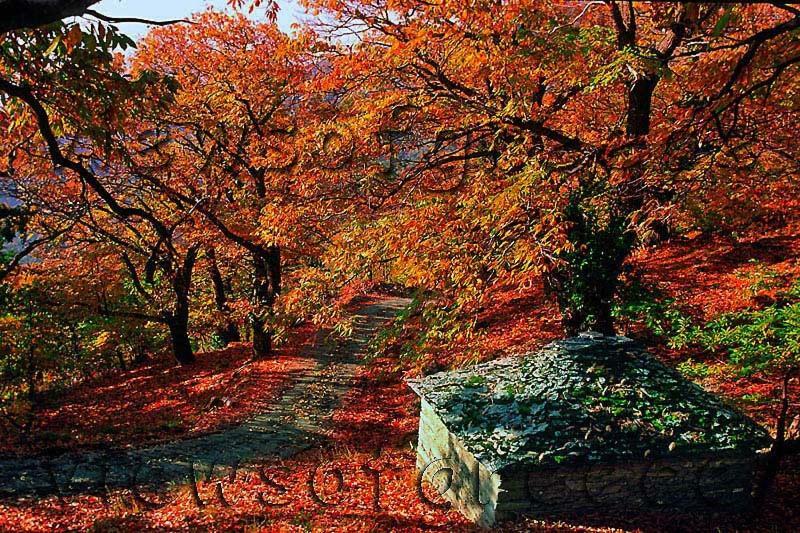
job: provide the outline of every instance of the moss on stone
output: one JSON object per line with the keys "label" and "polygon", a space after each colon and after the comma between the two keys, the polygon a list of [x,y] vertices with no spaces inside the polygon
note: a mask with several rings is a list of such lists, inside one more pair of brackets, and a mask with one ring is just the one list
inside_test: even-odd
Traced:
{"label": "moss on stone", "polygon": [[628,338],[586,335],[550,344],[540,351],[523,357],[502,359],[456,371],[438,373],[410,383],[411,387],[429,402],[451,432],[488,468],[495,471],[512,464],[549,464],[606,462],[726,451],[750,454],[769,444],[769,438],[763,429],[716,397],[649,356],[642,348]]}

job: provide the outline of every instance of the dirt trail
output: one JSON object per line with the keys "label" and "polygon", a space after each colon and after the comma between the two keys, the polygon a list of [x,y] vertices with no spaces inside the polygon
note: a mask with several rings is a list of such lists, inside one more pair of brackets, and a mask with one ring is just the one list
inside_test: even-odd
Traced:
{"label": "dirt trail", "polygon": [[353,336],[334,345],[326,341],[330,336],[330,330],[319,331],[313,344],[303,354],[314,362],[307,369],[292,376],[292,384],[273,405],[263,412],[238,425],[217,432],[144,448],[67,454],[57,457],[0,461],[0,498],[12,498],[87,493],[99,494],[111,489],[139,487],[157,488],[188,482],[191,476],[208,475],[219,469],[227,471],[233,466],[246,468],[248,464],[263,464],[272,459],[285,458],[325,442],[324,430],[337,405],[354,383],[356,371],[375,334],[410,302],[405,298],[384,297],[361,306],[354,313]]}

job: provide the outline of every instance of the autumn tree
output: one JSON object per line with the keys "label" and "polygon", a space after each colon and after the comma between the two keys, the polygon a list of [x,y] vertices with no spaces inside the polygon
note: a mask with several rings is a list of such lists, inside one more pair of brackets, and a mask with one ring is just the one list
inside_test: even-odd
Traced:
{"label": "autumn tree", "polygon": [[[589,328],[609,333],[614,331],[612,311],[629,256],[637,245],[666,237],[680,224],[690,223],[690,207],[705,195],[721,210],[728,194],[764,191],[759,182],[779,191],[797,168],[797,148],[784,125],[797,106],[784,89],[796,81],[798,11],[787,6],[617,2],[556,4],[526,1],[506,3],[441,3],[342,0],[309,4],[327,14],[319,29],[348,41],[331,61],[353,108],[352,127],[367,137],[377,165],[367,171],[376,202],[404,214],[378,224],[394,242],[377,255],[400,258],[402,268],[429,286],[452,288],[453,298],[466,291],[479,303],[486,282],[508,281],[526,271],[540,272],[561,306],[565,330],[570,333]],[[413,274],[417,260],[430,266]],[[364,174],[364,166],[350,170]]]}
{"label": "autumn tree", "polygon": [[[92,254],[115,254],[145,310],[100,308],[103,313],[163,323],[171,329],[176,357],[183,363],[193,359],[187,333],[192,270],[199,256],[204,253],[218,313],[229,316],[224,334],[230,341],[236,338],[224,285],[216,259],[220,245],[240,247],[250,254],[252,279],[249,313],[255,356],[271,353],[273,308],[281,287],[283,247],[288,245],[294,266],[302,264],[327,237],[322,227],[334,219],[329,208],[338,201],[336,215],[342,215],[343,192],[336,186],[332,197],[326,172],[310,173],[312,152],[300,150],[299,143],[331,145],[332,133],[319,135],[319,125],[330,118],[331,103],[323,97],[308,98],[300,88],[312,74],[311,34],[302,34],[292,41],[270,24],[255,25],[243,19],[209,14],[189,26],[171,28],[153,35],[137,58],[132,80],[122,64],[112,62],[108,51],[126,40],[99,24],[87,33],[74,25],[65,35],[61,27],[24,34],[27,44],[8,57],[10,80],[3,80],[1,88],[16,102],[26,104],[15,109],[16,121],[37,127],[39,136],[22,135],[23,151],[9,145],[9,153],[21,153],[13,181],[39,184],[37,201],[52,193],[64,195],[58,201],[45,201],[47,217],[76,222],[80,227],[78,241],[61,240],[78,245],[92,244]],[[72,189],[49,191],[46,184],[56,181],[50,170],[40,171],[48,159],[75,180]],[[171,301],[151,292],[156,276],[170,287]],[[75,201],[85,206],[79,215],[59,211]],[[174,78],[181,90],[172,101],[171,83],[157,83]],[[150,52],[163,53],[157,62],[147,58]],[[150,67],[161,70],[161,80],[152,77]],[[72,107],[66,103],[71,96],[82,105]],[[52,73],[60,66],[63,76],[55,80]],[[266,56],[273,60],[253,70]],[[41,135],[45,151],[36,149]],[[206,222],[200,231],[197,216]]]}
{"label": "autumn tree", "polygon": [[[343,175],[325,170],[330,155],[335,158],[336,132],[329,126],[336,105],[309,87],[313,77],[321,75],[314,61],[315,37],[302,32],[290,39],[273,24],[256,24],[242,17],[208,13],[194,19],[190,26],[177,26],[153,32],[142,44],[135,60],[137,66],[175,77],[180,88],[168,114],[154,117],[154,126],[164,137],[153,141],[153,152],[176,169],[168,178],[157,178],[140,165],[139,173],[148,176],[181,203],[194,204],[216,238],[209,245],[211,249],[229,246],[241,248],[249,255],[250,286],[248,319],[252,334],[254,357],[263,357],[271,353],[275,303],[282,290],[285,273],[306,264],[329,238],[329,231],[346,210],[347,194],[338,180]],[[219,307],[226,306],[225,288],[212,269],[212,278]]]}
{"label": "autumn tree", "polygon": [[[147,106],[163,104],[170,96],[169,86],[143,72],[135,81],[127,77],[123,65],[110,54],[116,45],[127,42],[115,32],[109,32],[99,23],[88,33],[75,26],[64,39],[61,26],[21,34],[3,51],[7,77],[0,79],[0,88],[7,96],[5,109],[13,116],[15,136],[6,142],[8,167],[5,175],[13,184],[14,195],[26,209],[38,209],[37,220],[69,220],[78,229],[77,242],[112,247],[127,271],[138,295],[159,307],[155,315],[125,310],[130,317],[161,322],[171,330],[175,358],[182,363],[192,362],[193,356],[188,336],[189,292],[192,272],[200,246],[177,235],[182,224],[190,220],[186,212],[176,212],[175,205],[148,189],[146,181],[132,173],[127,163],[141,144],[138,136],[148,136],[138,126],[137,113]],[[167,302],[150,294],[144,283],[152,283],[157,273],[161,274],[174,298]]]}
{"label": "autumn tree", "polygon": [[[38,227],[54,226],[63,229],[55,245],[41,249],[37,255],[39,260],[46,264],[55,260],[71,274],[69,264],[79,267],[87,261],[105,265],[105,271],[95,271],[92,280],[75,278],[76,299],[62,303],[83,306],[97,313],[159,323],[168,327],[172,338],[174,356],[183,364],[194,361],[188,331],[191,279],[202,244],[194,233],[191,215],[178,209],[168,198],[147,187],[137,176],[108,161],[119,159],[120,155],[103,152],[106,164],[90,158],[93,171],[103,177],[104,190],[115,197],[124,197],[125,205],[147,215],[148,222],[120,216],[101,199],[88,195],[79,180],[60,177],[51,171],[47,155],[37,152],[35,145],[20,147],[23,154],[14,158],[15,198],[35,214],[31,223]],[[129,284],[130,290],[126,304],[119,299],[106,297],[121,283]],[[91,149],[91,145],[77,144],[78,150],[86,156]],[[48,276],[60,276],[54,272]]]}
{"label": "autumn tree", "polygon": [[238,326],[231,316],[231,311],[229,303],[230,295],[232,291],[232,286],[230,277],[224,277],[217,258],[217,253],[215,248],[211,247],[206,250],[209,276],[212,284],[215,309],[222,316],[223,320],[216,330],[216,335],[224,346],[234,342],[238,342],[242,339]]}

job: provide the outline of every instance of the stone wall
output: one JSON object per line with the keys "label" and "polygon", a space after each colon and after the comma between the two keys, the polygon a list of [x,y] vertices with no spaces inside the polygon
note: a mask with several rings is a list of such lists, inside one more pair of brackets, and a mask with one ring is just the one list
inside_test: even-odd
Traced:
{"label": "stone wall", "polygon": [[417,450],[417,467],[421,476],[432,484],[439,492],[469,519],[483,526],[491,526],[495,521],[495,509],[499,494],[500,476],[487,470],[459,441],[447,428],[428,402],[423,399],[421,403],[419,434]]}
{"label": "stone wall", "polygon": [[421,475],[465,516],[484,527],[520,514],[567,517],[588,513],[609,513],[664,510],[694,511],[706,509],[712,510],[745,511],[751,506],[754,477],[759,459],[753,456],[733,453],[700,455],[690,458],[648,460],[586,465],[511,465],[492,473],[466,449],[455,435],[450,432],[430,404],[422,399],[417,454],[417,467]]}
{"label": "stone wall", "polygon": [[664,459],[627,463],[559,467],[549,466],[508,469],[500,473],[500,491],[495,513],[497,520],[518,513],[558,516],[572,516],[582,513],[612,513],[646,511],[697,511],[708,510],[745,511],[751,506],[754,472],[757,466],[754,458],[732,457],[699,457],[692,459]]}
{"label": "stone wall", "polygon": [[589,334],[551,343],[538,352],[498,360],[408,381],[421,400],[418,454],[419,470],[464,514],[484,527],[515,513],[554,516],[668,510],[688,511],[707,508],[719,511],[742,511],[750,505],[754,474],[761,454],[771,441],[765,430],[716,396],[695,385],[645,352],[644,348],[628,338]]}

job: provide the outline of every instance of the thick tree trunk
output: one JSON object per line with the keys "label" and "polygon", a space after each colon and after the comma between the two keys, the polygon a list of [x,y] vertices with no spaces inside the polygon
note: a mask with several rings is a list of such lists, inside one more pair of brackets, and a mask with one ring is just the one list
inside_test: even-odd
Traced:
{"label": "thick tree trunk", "polygon": [[194,363],[195,359],[188,332],[189,328],[189,296],[192,274],[198,251],[198,247],[194,246],[188,250],[182,265],[174,272],[172,281],[173,291],[176,298],[173,311],[165,314],[165,320],[170,332],[174,356],[177,362],[183,365]]}
{"label": "thick tree trunk", "polygon": [[[562,324],[567,335],[574,336],[581,332],[590,330],[607,335],[615,335],[614,319],[612,312],[615,299],[619,286],[619,275],[628,253],[624,250],[618,250],[615,257],[609,257],[609,262],[603,265],[580,264],[581,260],[591,261],[581,256],[576,260],[570,260],[567,266],[557,268],[547,276],[547,284],[549,289],[556,294],[562,314]],[[613,255],[615,250],[608,250]]]}
{"label": "thick tree trunk", "polygon": [[253,359],[257,359],[266,357],[270,355],[272,351],[272,334],[270,330],[265,327],[265,321],[255,315],[251,316],[251,318]]}
{"label": "thick tree trunk", "polygon": [[226,318],[225,324],[218,328],[216,334],[225,346],[233,342],[239,342],[241,339],[239,330],[236,324],[229,318],[230,310],[227,301],[227,296],[226,285],[223,279],[216,260],[215,252],[212,248],[207,251],[210,273],[214,291],[216,309]]}
{"label": "thick tree trunk", "polygon": [[[588,328],[607,335],[615,335],[615,330],[612,310],[620,285],[620,277],[625,263],[633,248],[633,236],[627,228],[627,218],[642,206],[644,197],[639,184],[644,171],[642,163],[636,163],[636,167],[625,169],[629,177],[617,188],[612,209],[617,212],[617,220],[609,222],[606,228],[585,228],[581,239],[573,243],[580,250],[585,250],[583,260],[578,262],[578,275],[584,276],[584,288],[580,308],[571,310],[565,317],[565,327],[570,336]],[[626,133],[632,140],[649,134],[653,94],[660,77],[652,73],[636,78],[629,87],[626,115]],[[599,267],[588,272],[579,272],[592,262]]]}
{"label": "thick tree trunk", "polygon": [[188,333],[188,314],[169,317],[168,326],[170,333],[174,356],[177,362],[183,365],[187,365],[195,362],[195,358]]}
{"label": "thick tree trunk", "polygon": [[138,345],[135,350],[135,354],[132,363],[133,366],[140,366],[150,361],[150,358],[148,354],[146,349],[142,346]]}
{"label": "thick tree trunk", "polygon": [[[568,238],[574,249],[562,255],[563,261],[548,275],[547,284],[557,295],[562,312],[563,324],[568,334],[573,335],[583,330],[590,329],[606,334],[614,334],[613,305],[619,291],[621,275],[626,261],[633,249],[635,237],[629,227],[629,219],[644,205],[647,193],[643,179],[647,148],[647,136],[650,132],[653,95],[660,79],[659,70],[635,72],[627,87],[626,122],[626,134],[631,142],[625,157],[635,162],[629,167],[618,170],[623,173],[616,185],[606,184],[606,188],[598,188],[594,176],[586,175],[581,190],[576,191],[565,214],[565,222],[569,225]],[[666,68],[674,52],[693,26],[697,16],[697,9],[688,4],[681,4],[669,29],[657,46],[655,51],[661,67]],[[616,26],[619,49],[637,48],[636,11],[633,4],[608,3]],[[601,194],[607,198],[608,213],[598,213],[593,203],[595,198]]]}
{"label": "thick tree trunk", "polygon": [[658,76],[654,74],[649,74],[636,79],[629,88],[626,132],[629,137],[638,137],[649,133],[652,102],[652,96],[655,88],[659,80]]}
{"label": "thick tree trunk", "polygon": [[124,355],[121,350],[117,349],[114,353],[115,353],[117,360],[119,369],[122,371],[126,371],[127,369],[127,364]]}
{"label": "thick tree trunk", "polygon": [[612,314],[613,294],[604,295],[596,293],[586,295],[583,306],[579,309],[564,308],[562,323],[567,336],[574,336],[585,331],[594,331],[610,336],[616,333]]}
{"label": "thick tree trunk", "polygon": [[623,266],[633,246],[635,237],[628,227],[627,206],[621,205],[613,192],[606,191],[609,213],[604,211],[599,213],[593,202],[599,186],[604,186],[603,181],[587,178],[573,194],[563,213],[563,221],[567,228],[566,236],[571,248],[559,254],[559,262],[550,270],[545,278],[548,289],[556,295],[562,314],[562,323],[567,334],[573,336],[583,331],[591,330],[607,335],[615,334],[612,310],[619,287]]}
{"label": "thick tree trunk", "polygon": [[254,310],[250,317],[253,339],[253,358],[263,358],[269,356],[272,351],[272,334],[267,325],[266,317],[270,315],[275,301],[281,290],[281,258],[279,246],[272,246],[252,254],[253,264],[253,298],[252,302]]}

